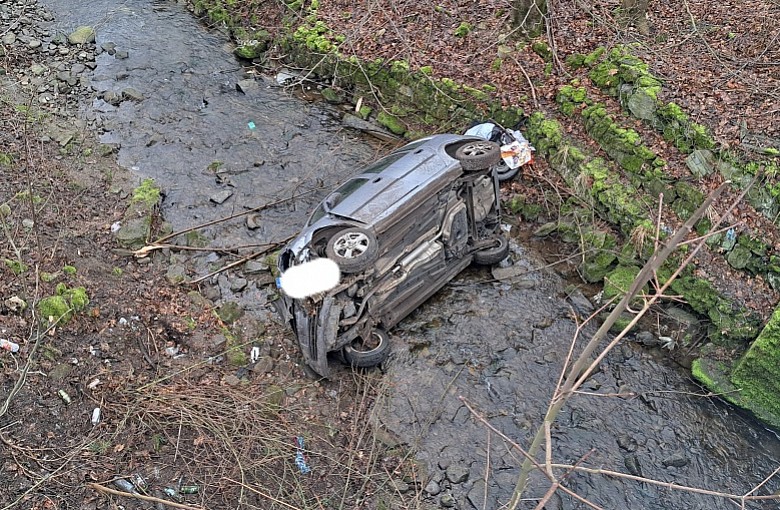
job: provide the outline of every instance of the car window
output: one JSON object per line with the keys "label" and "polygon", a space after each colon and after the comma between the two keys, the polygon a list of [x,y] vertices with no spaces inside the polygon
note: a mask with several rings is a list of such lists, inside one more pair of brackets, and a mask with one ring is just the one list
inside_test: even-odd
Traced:
{"label": "car window", "polygon": [[311,225],[327,214],[325,203],[327,201],[328,208],[332,209],[336,207],[339,203],[352,194],[369,181],[369,179],[359,178],[354,178],[349,180],[336,190],[330,193],[317,208],[312,214],[307,225]]}

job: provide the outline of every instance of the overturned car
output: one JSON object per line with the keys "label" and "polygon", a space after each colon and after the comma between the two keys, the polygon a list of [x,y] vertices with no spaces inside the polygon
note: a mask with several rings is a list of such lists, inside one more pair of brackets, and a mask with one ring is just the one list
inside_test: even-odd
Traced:
{"label": "overturned car", "polygon": [[323,257],[335,261],[340,271],[334,287],[306,297],[292,298],[282,290],[282,309],[298,339],[306,364],[322,377],[329,375],[328,354],[335,354],[343,361],[356,367],[368,367],[380,364],[389,354],[389,339],[386,332],[436,292],[471,263],[486,265],[497,263],[508,255],[509,245],[500,228],[500,210],[495,166],[501,159],[500,147],[496,143],[471,136],[445,134],[424,138],[405,145],[364,169],[326,197],[314,211],[300,234],[280,254],[278,262],[282,277],[292,268]]}

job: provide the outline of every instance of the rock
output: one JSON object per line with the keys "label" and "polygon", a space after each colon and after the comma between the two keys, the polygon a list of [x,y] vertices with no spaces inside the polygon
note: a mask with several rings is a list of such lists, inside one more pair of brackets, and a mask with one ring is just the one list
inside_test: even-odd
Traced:
{"label": "rock", "polygon": [[13,296],[3,301],[8,310],[16,313],[24,311],[28,306],[25,300],[17,296]]}
{"label": "rock", "polygon": [[430,480],[428,484],[425,486],[424,491],[428,494],[432,496],[438,495],[441,491],[441,488],[439,484],[434,480]]}
{"label": "rock", "polygon": [[70,44],[77,45],[91,43],[95,42],[96,33],[93,27],[87,26],[80,26],[73,32],[68,36],[68,40]]}
{"label": "rock", "polygon": [[34,76],[42,76],[48,69],[47,67],[41,64],[36,63],[31,65],[30,70],[31,74]]}
{"label": "rock", "polygon": [[129,100],[137,102],[141,102],[145,99],[144,95],[136,89],[131,87],[129,87],[122,90],[121,95],[124,100]]}
{"label": "rock", "polygon": [[247,95],[259,92],[260,87],[257,81],[253,79],[244,79],[237,82],[235,86],[237,91]]}
{"label": "rock", "polygon": [[463,464],[453,463],[446,468],[446,474],[447,478],[451,483],[455,484],[459,484],[464,482],[468,480],[469,474],[469,468]]}
{"label": "rock", "polygon": [[268,46],[268,42],[265,40],[253,40],[234,48],[234,55],[242,59],[251,60],[263,56]]}
{"label": "rock", "polygon": [[659,345],[660,341],[657,336],[652,333],[644,330],[639,332],[634,336],[637,342],[650,347]]}
{"label": "rock", "polygon": [[57,365],[49,372],[48,377],[56,381],[61,381],[68,377],[75,365],[62,363]]}
{"label": "rock", "polygon": [[182,265],[178,264],[174,264],[169,267],[166,273],[166,278],[170,284],[178,284],[184,282],[186,278],[186,268]]}
{"label": "rock", "polygon": [[121,103],[122,99],[119,94],[112,90],[106,90],[102,95],[103,101],[117,107]]}
{"label": "rock", "polygon": [[248,283],[247,279],[243,278],[234,278],[230,280],[230,290],[234,292],[239,292],[245,289]]}
{"label": "rock", "polygon": [[149,234],[150,226],[150,219],[146,217],[136,217],[134,218],[128,218],[123,221],[119,229],[115,234],[118,242],[125,248],[136,249],[143,247]]}
{"label": "rock", "polygon": [[86,70],[86,66],[81,63],[77,63],[72,66],[71,70],[71,74],[73,75],[77,75],[82,73]]}
{"label": "rock", "polygon": [[244,266],[244,272],[247,274],[255,274],[263,272],[269,271],[269,267],[267,263],[259,261],[253,260],[249,260],[251,261],[246,262]]}
{"label": "rock", "polygon": [[617,443],[620,448],[628,452],[635,452],[638,446],[637,441],[632,437],[626,434],[621,434],[617,439]]}
{"label": "rock", "polygon": [[233,301],[230,301],[225,303],[217,310],[217,314],[220,319],[227,324],[231,324],[237,320],[242,316],[244,311],[241,306],[237,303]]}
{"label": "rock", "polygon": [[439,501],[440,505],[445,508],[451,508],[456,506],[456,501],[454,497],[450,494],[449,493],[442,495]]}
{"label": "rock", "polygon": [[743,269],[748,266],[752,257],[752,253],[749,249],[745,247],[737,244],[727,256],[727,260],[730,265],[736,269]]}
{"label": "rock", "polygon": [[631,475],[636,476],[643,476],[642,473],[640,464],[637,455],[632,453],[624,457],[624,464],[627,470]]}
{"label": "rock", "polygon": [[656,117],[657,103],[656,99],[652,97],[642,88],[638,88],[629,97],[627,106],[633,115],[639,119],[653,121]]}
{"label": "rock", "polygon": [[669,467],[683,467],[689,463],[688,458],[681,452],[677,452],[662,460],[663,465],[668,468]]}
{"label": "rock", "polygon": [[385,141],[398,141],[397,137],[392,134],[385,131],[376,125],[351,114],[345,114],[342,120],[344,126],[365,132]]}
{"label": "rock", "polygon": [[38,48],[42,46],[42,42],[40,40],[36,39],[32,39],[28,42],[28,46],[30,49],[34,49]]}
{"label": "rock", "polygon": [[231,374],[224,376],[223,381],[224,383],[230,386],[235,386],[239,384],[240,384],[241,380],[236,376]]}
{"label": "rock", "polygon": [[16,34],[13,32],[8,32],[3,36],[2,41],[3,45],[9,46],[14,44],[16,40]]}
{"label": "rock", "polygon": [[715,156],[712,151],[704,149],[702,150],[694,150],[686,159],[686,165],[694,176],[701,178],[710,175],[715,170],[716,160]]}
{"label": "rock", "polygon": [[255,230],[261,227],[261,220],[262,218],[260,214],[251,214],[247,216],[245,222],[248,229]]}
{"label": "rock", "polygon": [[343,95],[338,91],[334,89],[329,87],[322,90],[321,93],[322,97],[329,103],[334,104],[338,104],[344,101]]}
{"label": "rock", "polygon": [[233,191],[229,190],[223,190],[217,193],[216,193],[210,197],[210,201],[218,204],[222,204],[227,200],[233,195]]}
{"label": "rock", "polygon": [[252,371],[257,374],[263,375],[269,373],[273,370],[274,366],[274,362],[272,358],[268,356],[264,356],[258,360],[252,368]]}

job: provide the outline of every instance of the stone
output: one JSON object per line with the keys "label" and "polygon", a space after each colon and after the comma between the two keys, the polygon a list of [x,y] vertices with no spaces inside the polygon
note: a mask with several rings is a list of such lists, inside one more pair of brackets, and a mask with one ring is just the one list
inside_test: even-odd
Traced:
{"label": "stone", "polygon": [[332,88],[326,88],[321,91],[322,97],[329,103],[333,104],[337,104],[342,103],[344,99],[342,94],[338,91]]}
{"label": "stone", "polygon": [[239,384],[240,384],[241,380],[236,376],[231,374],[224,376],[223,381],[224,383],[230,386],[235,386]]}
{"label": "stone", "polygon": [[454,484],[459,484],[464,482],[468,480],[469,474],[469,468],[462,464],[457,463],[453,463],[447,467],[446,472],[447,479]]}
{"label": "stone", "polygon": [[166,278],[170,284],[178,284],[184,282],[186,278],[186,268],[182,265],[178,264],[174,264],[169,267],[166,273]]}
{"label": "stone", "polygon": [[712,151],[704,149],[700,149],[692,152],[686,159],[686,165],[694,176],[701,178],[709,175],[714,172],[716,164],[716,158]]}
{"label": "stone", "polygon": [[730,265],[736,269],[743,269],[748,266],[752,257],[752,253],[749,249],[745,247],[740,245],[736,245],[727,256],[727,260]]}
{"label": "stone", "polygon": [[649,95],[643,88],[639,88],[632,93],[629,97],[627,106],[633,115],[639,119],[653,121],[656,117],[657,103],[656,99]]}
{"label": "stone", "polygon": [[216,313],[220,319],[227,324],[231,324],[237,320],[242,316],[244,311],[242,307],[236,302],[232,301],[229,301],[220,306]]}
{"label": "stone", "polygon": [[239,292],[245,289],[248,283],[247,279],[243,278],[234,278],[230,280],[230,290],[234,292]]}
{"label": "stone", "polygon": [[259,92],[260,87],[257,81],[253,79],[244,79],[237,82],[235,86],[237,91],[247,95]]}
{"label": "stone", "polygon": [[138,102],[143,101],[145,98],[141,92],[134,88],[129,87],[122,90],[121,95],[123,99]]}
{"label": "stone", "polygon": [[264,40],[256,40],[245,43],[239,46],[234,49],[234,55],[241,59],[250,60],[263,56],[268,46],[268,42]]}
{"label": "stone", "polygon": [[129,58],[129,52],[126,50],[117,50],[114,55],[116,59],[125,59]]}
{"label": "stone", "polygon": [[17,38],[15,33],[13,32],[9,32],[3,36],[2,41],[3,45],[9,46],[15,43],[15,42]]}
{"label": "stone", "polygon": [[28,43],[28,47],[31,49],[36,49],[42,46],[42,42],[40,40],[36,39],[31,39]]}
{"label": "stone", "polygon": [[36,63],[31,65],[30,70],[31,74],[34,76],[41,76],[47,71],[47,67],[41,64]]}
{"label": "stone", "polygon": [[624,457],[624,464],[627,470],[631,475],[636,476],[643,476],[640,464],[637,455],[632,453]]}
{"label": "stone", "polygon": [[439,501],[439,503],[442,507],[447,508],[451,508],[455,507],[457,503],[455,499],[451,494],[447,493],[447,494],[442,495]]}
{"label": "stone", "polygon": [[688,458],[681,452],[677,452],[662,460],[663,465],[666,467],[683,467],[689,463]]}
{"label": "stone", "polygon": [[75,365],[62,363],[57,365],[49,372],[48,377],[56,381],[62,381],[67,378],[73,369]]}
{"label": "stone", "polygon": [[94,28],[87,26],[80,26],[73,32],[68,36],[68,40],[71,44],[75,45],[91,43],[95,42],[96,33]]}
{"label": "stone", "polygon": [[434,480],[430,480],[426,486],[425,485],[424,491],[428,494],[432,496],[438,495],[441,491],[441,488],[439,484]]}
{"label": "stone", "polygon": [[220,205],[230,198],[233,194],[233,190],[223,190],[217,193],[216,193],[210,197],[210,201]]}
{"label": "stone", "polygon": [[73,75],[77,75],[82,73],[86,70],[86,66],[81,63],[77,63],[72,66],[71,70],[71,74]]}

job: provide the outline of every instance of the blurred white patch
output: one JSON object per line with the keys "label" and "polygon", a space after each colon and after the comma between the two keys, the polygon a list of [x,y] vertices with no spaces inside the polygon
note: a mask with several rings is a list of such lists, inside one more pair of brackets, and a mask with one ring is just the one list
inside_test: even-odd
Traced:
{"label": "blurred white patch", "polygon": [[285,294],[294,299],[300,299],[330,290],[340,282],[340,271],[337,263],[327,258],[318,258],[290,268],[280,276],[280,285]]}

